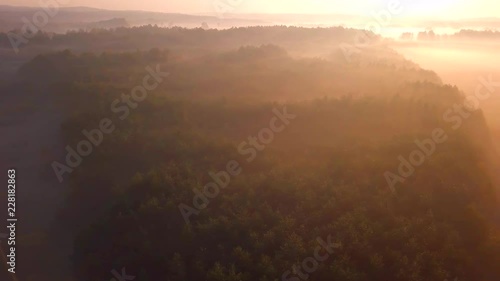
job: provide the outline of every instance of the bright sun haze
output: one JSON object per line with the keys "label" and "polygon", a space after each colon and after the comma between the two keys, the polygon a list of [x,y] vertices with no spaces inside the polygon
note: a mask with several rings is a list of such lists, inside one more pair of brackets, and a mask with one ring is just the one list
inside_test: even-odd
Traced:
{"label": "bright sun haze", "polygon": [[[339,0],[242,0],[228,2],[239,3],[234,13],[274,13],[343,14],[366,15],[375,10],[379,10],[389,4],[392,0],[353,0],[349,1]],[[399,1],[405,8],[404,16],[432,17],[438,19],[451,18],[455,19],[485,17],[494,17],[499,15],[499,2],[495,0],[441,0],[437,1],[429,0],[412,1],[406,0]],[[67,0],[68,6],[84,6],[117,10],[141,10],[165,12],[200,13],[214,13],[214,0],[147,0],[143,1],[129,0]],[[0,0],[0,5],[35,6],[39,5],[40,0]]]}

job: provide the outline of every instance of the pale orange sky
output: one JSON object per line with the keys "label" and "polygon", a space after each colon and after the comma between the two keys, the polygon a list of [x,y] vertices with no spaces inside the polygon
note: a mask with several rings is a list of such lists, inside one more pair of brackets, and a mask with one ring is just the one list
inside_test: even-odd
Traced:
{"label": "pale orange sky", "polygon": [[[229,3],[242,3],[235,6],[233,12],[238,13],[342,13],[360,15],[366,15],[373,11],[378,11],[387,7],[388,3],[398,0],[145,0],[140,1],[134,0],[62,0],[69,3],[67,6],[84,6],[117,10],[141,10],[165,12],[198,13],[214,13],[213,4],[217,1],[223,1]],[[493,17],[500,16],[500,2],[496,0],[399,0],[404,10],[402,16],[432,17],[439,19],[453,19],[483,17]],[[56,1],[54,0],[0,0],[0,5],[31,6],[39,6],[41,1]]]}

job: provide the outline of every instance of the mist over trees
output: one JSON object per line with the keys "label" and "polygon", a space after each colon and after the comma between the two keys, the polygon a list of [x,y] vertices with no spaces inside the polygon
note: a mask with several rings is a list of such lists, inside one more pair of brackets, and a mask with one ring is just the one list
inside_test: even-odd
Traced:
{"label": "mist over trees", "polygon": [[[21,57],[6,55],[10,44],[7,33],[0,35],[1,54],[13,63],[22,63],[13,77],[0,83],[0,89],[13,95],[31,94],[44,96],[61,116],[60,137],[67,146],[74,148],[87,137],[81,132],[95,130],[105,118],[111,120],[113,127],[78,165],[62,175],[68,190],[50,231],[71,238],[71,275],[62,280],[110,280],[111,270],[124,268],[138,280],[208,280],[213,281],[304,280],[298,272],[285,273],[314,253],[320,237],[338,245],[320,251],[329,255],[312,273],[302,269],[308,280],[385,281],[497,280],[500,276],[500,244],[498,238],[498,179],[494,176],[499,166],[489,126],[481,110],[467,110],[459,129],[453,128],[459,113],[443,118],[446,112],[465,102],[465,94],[458,87],[445,84],[435,72],[422,68],[388,47],[375,34],[373,44],[361,48],[355,44],[357,30],[342,28],[255,27],[220,30],[165,28],[150,26],[72,32],[51,35],[41,32],[22,47]],[[402,165],[400,157],[407,159],[437,130],[442,128],[444,141],[434,145],[433,152],[392,190],[385,175],[387,171],[395,172]],[[151,69],[165,73],[140,101],[125,107],[124,96],[143,83]],[[25,236],[31,247],[23,253],[26,261],[42,254],[47,245],[58,245],[45,236]],[[273,119],[282,121],[282,130],[275,132],[271,141],[263,141],[259,134]],[[228,179],[221,176],[230,161],[237,161],[240,172]],[[204,188],[210,181],[220,186],[216,197],[203,199]],[[50,276],[51,268],[31,264],[31,276]],[[60,147],[61,157],[47,158],[47,168],[55,161],[65,164],[66,148]],[[356,48],[347,61],[345,51],[338,46],[344,43]],[[188,216],[181,203],[196,209]],[[285,113],[291,114],[290,119],[275,119]],[[257,144],[252,145],[251,136],[256,136]],[[57,177],[51,169],[49,176]]]}

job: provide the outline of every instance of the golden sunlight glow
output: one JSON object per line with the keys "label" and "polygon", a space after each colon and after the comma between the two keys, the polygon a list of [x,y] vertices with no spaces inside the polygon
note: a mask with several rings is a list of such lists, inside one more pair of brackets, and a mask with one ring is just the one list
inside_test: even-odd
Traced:
{"label": "golden sunlight glow", "polygon": [[[145,10],[163,12],[202,13],[214,13],[214,4],[218,2],[227,3],[233,7],[233,13],[264,13],[329,14],[369,15],[373,11],[377,11],[383,9],[393,1],[399,2],[405,7],[403,17],[409,16],[416,17],[435,17],[436,19],[494,17],[500,14],[500,4],[495,0],[422,0],[418,1],[408,0],[353,0],[349,1],[339,0],[182,0],[146,0],[142,1],[128,0],[69,0],[67,6],[84,6],[107,9],[120,10]],[[0,0],[0,5],[31,6],[39,6],[40,0]]]}

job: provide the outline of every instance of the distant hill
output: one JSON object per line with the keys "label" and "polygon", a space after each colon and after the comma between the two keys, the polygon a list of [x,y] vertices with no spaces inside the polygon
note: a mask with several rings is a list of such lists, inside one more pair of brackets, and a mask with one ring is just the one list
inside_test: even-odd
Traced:
{"label": "distant hill", "polygon": [[[157,25],[161,27],[167,27],[176,26],[190,28],[224,28],[254,26],[291,25],[305,27],[322,27],[341,26],[360,29],[366,28],[366,24],[374,20],[371,15],[358,16],[343,14],[246,14],[226,13],[223,18],[219,18],[216,12],[195,15],[146,11],[121,11],[109,10],[86,7],[62,7],[55,16],[51,17],[47,25],[43,27],[43,31],[50,32],[63,33],[69,30],[86,29],[96,23],[114,21],[122,19],[127,22],[127,26]],[[500,18],[479,18],[456,20],[424,19],[420,18],[394,18],[386,28],[403,26],[417,28],[436,27],[450,27],[456,29],[500,29]],[[0,5],[0,32],[4,32],[19,29],[23,26],[22,18],[31,19],[36,12],[40,11],[41,7],[23,7]],[[101,24],[96,24],[99,28],[111,28],[118,26],[123,26],[124,22],[120,24],[105,24],[101,27]]]}
{"label": "distant hill", "polygon": [[91,28],[96,28],[103,29],[101,28],[107,29],[112,28],[127,27],[130,25],[129,24],[126,19],[122,18],[113,18],[115,19],[106,20],[93,23],[89,24],[88,27],[88,28],[93,29]]}
{"label": "distant hill", "polygon": [[[176,26],[192,28],[201,27],[204,22],[211,28],[225,28],[256,25],[266,25],[265,21],[254,19],[249,20],[236,18],[229,18],[219,19],[216,14],[212,15],[190,15],[175,13],[166,13],[142,11],[117,11],[83,7],[65,7],[60,9],[56,15],[50,18],[49,22],[43,27],[43,31],[50,32],[63,33],[69,30],[74,30],[85,29],[89,27],[108,28],[123,26],[157,25],[160,26]],[[0,5],[0,32],[5,32],[22,28],[23,25],[22,18],[26,18],[31,19],[35,13],[42,8],[36,7],[19,7]],[[122,22],[118,24],[117,19]]]}

